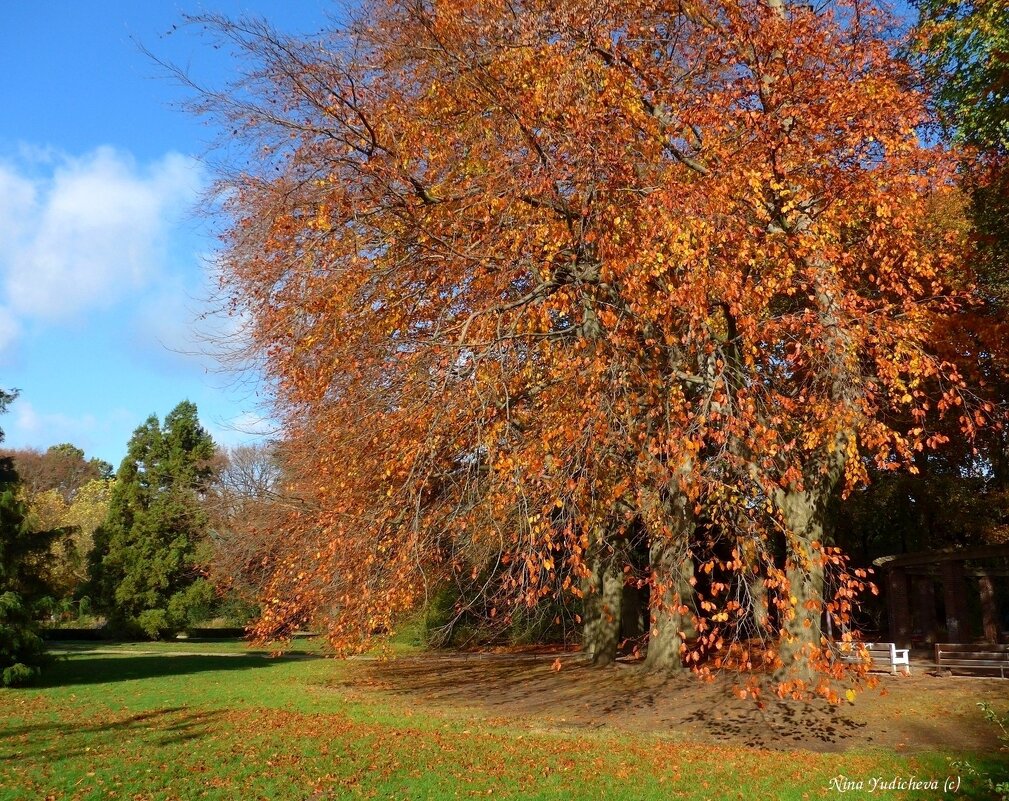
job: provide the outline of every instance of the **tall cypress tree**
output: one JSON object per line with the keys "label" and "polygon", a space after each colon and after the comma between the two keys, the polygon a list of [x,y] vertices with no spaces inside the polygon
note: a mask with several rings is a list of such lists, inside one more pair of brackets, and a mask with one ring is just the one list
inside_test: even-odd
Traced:
{"label": "tall cypress tree", "polygon": [[206,537],[207,517],[200,500],[213,473],[214,441],[199,422],[195,404],[184,400],[167,415],[163,424],[153,415],[133,433],[126,455],[119,468],[106,523],[96,532],[93,562],[93,583],[99,606],[104,609],[115,627],[140,630],[152,637],[162,636],[197,622],[208,615],[215,597],[211,586],[198,572],[199,550]]}

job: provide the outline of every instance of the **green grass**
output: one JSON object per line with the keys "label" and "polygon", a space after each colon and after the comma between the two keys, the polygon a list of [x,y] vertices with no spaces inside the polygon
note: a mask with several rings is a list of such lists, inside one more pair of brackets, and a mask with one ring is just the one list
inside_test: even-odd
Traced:
{"label": "green grass", "polygon": [[[313,657],[269,659],[236,643],[200,642],[201,656],[182,656],[197,643],[89,645],[112,653],[79,650],[64,657],[46,672],[46,685],[28,690],[0,690],[0,799],[296,799],[300,801],[344,798],[415,799],[488,798],[579,800],[612,799],[833,798],[840,794],[828,787],[831,776],[943,778],[952,773],[944,753],[897,755],[868,750],[831,754],[768,751],[685,741],[682,737],[585,732],[536,733],[518,725],[488,724],[473,713],[411,707],[411,699],[354,686],[358,665]],[[876,793],[877,798],[938,798],[942,793]],[[961,787],[959,798],[987,798],[978,788]],[[852,792],[844,798],[869,797]]]}
{"label": "green grass", "polygon": [[[252,647],[247,642],[237,639],[201,638],[187,638],[164,642],[146,641],[124,642],[91,641],[69,642],[54,641],[49,644],[50,653],[61,656],[85,653],[132,654],[180,655],[195,653],[202,654],[227,654],[251,656],[270,656],[272,652],[269,647]],[[290,647],[285,649],[284,654],[290,656],[318,655],[322,653],[323,643],[320,638],[299,638],[291,642]]]}

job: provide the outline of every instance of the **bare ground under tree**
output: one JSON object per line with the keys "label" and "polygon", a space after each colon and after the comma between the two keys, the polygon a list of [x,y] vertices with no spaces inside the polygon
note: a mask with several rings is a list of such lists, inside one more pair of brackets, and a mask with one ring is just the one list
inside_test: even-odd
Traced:
{"label": "bare ground under tree", "polygon": [[666,734],[675,738],[742,745],[757,748],[839,752],[854,747],[877,747],[895,751],[945,750],[995,752],[998,746],[991,728],[981,719],[977,701],[1005,702],[1009,685],[1003,680],[976,678],[939,678],[928,675],[881,676],[878,688],[860,691],[854,704],[804,703],[769,697],[760,706],[751,698],[741,699],[731,693],[738,677],[723,675],[706,682],[690,674],[667,678],[646,673],[638,666],[621,664],[608,669],[593,669],[581,655],[561,655],[562,670],[552,670],[555,654],[531,653],[489,654],[451,653],[360,661],[337,686],[348,694],[381,692],[440,715],[479,713],[489,725],[525,725],[533,732],[605,728],[628,733]]}

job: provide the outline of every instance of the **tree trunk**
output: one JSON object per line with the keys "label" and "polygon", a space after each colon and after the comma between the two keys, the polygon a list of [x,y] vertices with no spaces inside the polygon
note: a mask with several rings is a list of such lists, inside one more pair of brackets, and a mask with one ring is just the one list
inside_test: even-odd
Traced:
{"label": "tree trunk", "polygon": [[623,538],[610,538],[605,531],[600,530],[589,557],[590,573],[584,605],[583,649],[591,658],[593,665],[604,666],[611,664],[616,658],[621,632],[622,608],[625,578],[623,569],[627,559],[626,549]]}
{"label": "tree trunk", "polygon": [[[649,548],[652,582],[650,601],[650,626],[645,668],[651,671],[675,672],[683,669],[681,650],[684,619],[680,609],[693,604],[693,588],[690,581],[693,576],[693,562],[690,551],[690,541],[695,523],[688,497],[674,484],[662,502],[665,522],[670,530],[667,537],[654,538]],[[689,465],[685,464],[680,470],[685,475]]]}
{"label": "tree trunk", "polygon": [[675,672],[683,669],[681,650],[682,642],[683,616],[679,609],[691,601],[693,589],[689,582],[693,572],[693,564],[685,538],[680,541],[658,541],[653,543],[650,549],[651,565],[654,583],[651,596],[650,631],[644,667],[648,671]]}
{"label": "tree trunk", "polygon": [[823,515],[826,505],[826,489],[819,494],[803,491],[782,492],[779,498],[779,509],[786,527],[787,558],[785,570],[793,613],[784,623],[785,634],[780,649],[784,672],[796,668],[800,674],[809,673],[809,658],[821,648],[824,581],[822,551],[812,549],[813,542],[823,543]]}
{"label": "tree trunk", "polygon": [[752,606],[752,619],[755,635],[759,637],[764,636],[768,630],[769,624],[769,614],[767,590],[765,583],[765,576],[757,571],[747,578],[747,583],[750,601]]}

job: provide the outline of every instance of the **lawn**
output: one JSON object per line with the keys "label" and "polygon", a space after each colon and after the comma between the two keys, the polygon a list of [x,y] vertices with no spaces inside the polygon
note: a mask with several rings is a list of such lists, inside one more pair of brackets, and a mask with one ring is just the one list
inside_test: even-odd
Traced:
{"label": "lawn", "polygon": [[985,680],[887,679],[888,694],[868,693],[838,710],[769,704],[764,710],[725,699],[719,686],[675,681],[659,683],[628,667],[599,674],[568,655],[560,672],[551,671],[552,657],[532,655],[429,655],[409,652],[397,658],[338,661],[320,658],[309,643],[294,657],[275,659],[233,643],[187,643],[106,646],[92,643],[65,648],[66,655],[48,670],[44,687],[0,692],[0,799],[297,799],[301,801],[347,798],[405,799],[478,798],[549,799],[827,799],[841,795],[830,780],[840,776],[866,784],[843,797],[950,798],[940,791],[867,791],[873,778],[935,780],[961,776],[960,798],[991,797],[948,760],[967,756],[990,771],[1009,773],[995,751],[995,741],[974,706],[977,699],[1006,699],[1008,684]]}

